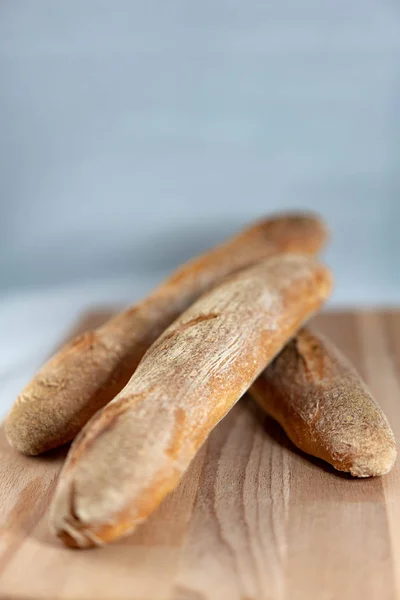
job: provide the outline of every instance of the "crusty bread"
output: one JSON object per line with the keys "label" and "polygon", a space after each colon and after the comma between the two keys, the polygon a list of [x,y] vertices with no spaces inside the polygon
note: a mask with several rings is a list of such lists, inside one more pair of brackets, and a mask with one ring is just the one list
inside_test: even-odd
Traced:
{"label": "crusty bread", "polygon": [[304,328],[282,351],[253,384],[249,392],[271,416],[278,421],[294,444],[305,452],[325,460],[339,470],[349,472],[356,477],[365,477],[383,475],[391,469],[396,459],[396,446],[393,434],[385,416],[348,360],[324,337]]}
{"label": "crusty bread", "polygon": [[324,224],[316,217],[305,214],[287,214],[260,221],[222,245],[191,261],[181,267],[145,300],[119,314],[95,331],[83,334],[66,345],[43,367],[18,397],[5,423],[6,436],[12,446],[25,454],[37,454],[58,446],[73,439],[92,415],[111,400],[120,391],[130,378],[146,350],[173,320],[206,290],[225,276],[278,252],[296,252],[313,255],[321,248],[327,236]]}
{"label": "crusty bread", "polygon": [[200,446],[217,423],[230,409],[303,322],[319,308],[330,292],[331,282],[329,271],[310,258],[298,255],[281,255],[266,260],[235,275],[201,298],[167,329],[148,351],[128,384],[112,402],[92,418],[75,441],[61,475],[52,508],[52,522],[58,535],[68,545],[82,547],[109,542],[131,531],[157,507],[166,494],[174,488]]}

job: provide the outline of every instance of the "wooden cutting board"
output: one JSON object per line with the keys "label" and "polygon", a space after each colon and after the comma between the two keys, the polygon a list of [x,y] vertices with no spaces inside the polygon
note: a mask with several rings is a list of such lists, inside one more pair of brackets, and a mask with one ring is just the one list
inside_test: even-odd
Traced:
{"label": "wooden cutting board", "polygon": [[[323,462],[298,452],[275,423],[263,415],[250,399],[244,398],[217,427],[198,455],[178,489],[166,499],[158,511],[130,537],[105,548],[86,551],[75,551],[64,548],[48,529],[48,508],[65,454],[65,449],[39,458],[25,458],[9,448],[2,433],[0,441],[0,506],[1,522],[0,545],[0,597],[24,599],[195,600],[345,600],[400,599],[400,459],[391,474],[382,478],[357,480],[336,472]],[[315,327],[329,335],[358,367],[384,409],[399,440],[400,434],[400,312],[358,312],[321,315],[314,322]],[[105,318],[106,314],[94,314],[82,324],[81,330],[93,326]]]}

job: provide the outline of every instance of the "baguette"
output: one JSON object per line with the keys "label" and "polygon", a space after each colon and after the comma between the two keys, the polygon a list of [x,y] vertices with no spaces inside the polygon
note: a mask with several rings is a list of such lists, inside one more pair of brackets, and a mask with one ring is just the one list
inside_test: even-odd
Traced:
{"label": "baguette", "polygon": [[200,446],[211,431],[305,320],[319,308],[330,292],[331,282],[329,271],[310,258],[298,255],[280,255],[266,260],[232,277],[201,298],[167,329],[148,351],[128,384],[113,401],[95,415],[74,442],[60,477],[51,512],[51,519],[57,535],[69,546],[85,547],[109,542],[134,530],[135,526],[149,516],[176,485]]}
{"label": "baguette", "polygon": [[18,450],[29,455],[35,455],[56,447],[73,439],[93,414],[115,397],[128,381],[147,349],[176,317],[205,291],[225,276],[278,252],[296,252],[314,255],[322,246],[327,236],[325,226],[318,218],[304,214],[287,214],[258,222],[224,244],[189,262],[180,268],[145,300],[117,315],[97,330],[83,334],[66,345],[41,369],[16,400],[5,423],[5,433],[10,444]]}
{"label": "baguette", "polygon": [[250,392],[264,410],[279,422],[292,442],[303,451],[326,461],[336,469],[348,472],[357,477],[381,476],[391,470],[396,458],[396,445],[394,436],[385,416],[354,369],[343,355],[321,335],[303,328],[253,384]]}

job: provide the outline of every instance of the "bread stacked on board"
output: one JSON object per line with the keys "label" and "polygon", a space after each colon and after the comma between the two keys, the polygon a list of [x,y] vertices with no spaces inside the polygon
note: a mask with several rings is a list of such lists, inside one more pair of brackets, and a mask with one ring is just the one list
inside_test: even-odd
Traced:
{"label": "bread stacked on board", "polygon": [[315,215],[289,214],[262,220],[220,246],[182,266],[142,302],[120,313],[94,332],[86,333],[65,346],[45,365],[17,399],[4,425],[9,443],[25,454],[39,454],[75,438],[61,473],[51,511],[52,524],[58,536],[68,545],[81,548],[110,542],[132,531],[155,510],[165,496],[174,489],[208,434],[247,390],[283,427],[292,441],[303,451],[323,459],[335,467],[359,477],[382,475],[390,470],[396,458],[396,444],[388,422],[355,370],[329,341],[304,327],[305,322],[323,306],[331,291],[331,274],[315,257],[327,239],[326,227]]}

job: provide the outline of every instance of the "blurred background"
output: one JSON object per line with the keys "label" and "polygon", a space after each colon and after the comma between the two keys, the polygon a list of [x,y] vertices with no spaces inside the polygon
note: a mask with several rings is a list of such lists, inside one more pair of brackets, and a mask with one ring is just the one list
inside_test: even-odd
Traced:
{"label": "blurred background", "polygon": [[336,289],[332,305],[399,304],[400,210],[400,9],[397,2],[377,0],[292,0],[261,2],[254,0],[151,1],[57,0],[4,0],[0,7],[0,325],[3,335],[15,341],[15,355],[32,342],[38,362],[38,345],[47,353],[50,339],[84,308],[103,303],[127,303],[141,296],[178,264],[270,211],[303,208],[319,211],[332,227],[333,241],[325,257],[336,273]]}
{"label": "blurred background", "polygon": [[336,301],[343,303],[400,301],[397,260],[400,255],[399,217],[400,213],[400,9],[396,2],[376,0],[322,2],[318,0],[188,2],[72,0],[65,2],[51,0],[21,1],[3,1],[0,10],[0,192],[0,281],[2,291],[109,278],[159,279],[181,261],[215,243],[268,211],[303,207],[319,211],[330,223],[334,236],[328,258],[337,273]]}

